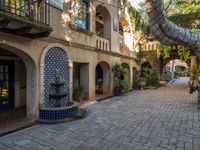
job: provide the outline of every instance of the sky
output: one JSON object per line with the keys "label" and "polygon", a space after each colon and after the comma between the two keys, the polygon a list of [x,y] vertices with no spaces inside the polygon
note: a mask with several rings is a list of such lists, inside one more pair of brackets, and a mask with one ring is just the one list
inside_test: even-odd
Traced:
{"label": "sky", "polygon": [[139,5],[139,3],[145,1],[143,0],[129,0],[129,1],[137,10],[139,7],[138,3]]}

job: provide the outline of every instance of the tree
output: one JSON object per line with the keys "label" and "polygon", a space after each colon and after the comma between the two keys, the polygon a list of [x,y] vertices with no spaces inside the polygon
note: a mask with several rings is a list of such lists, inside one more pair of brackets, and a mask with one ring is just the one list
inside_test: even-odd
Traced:
{"label": "tree", "polygon": [[171,45],[182,45],[187,46],[193,49],[199,58],[200,56],[200,33],[198,32],[193,31],[189,29],[181,27],[177,25],[168,19],[166,13],[162,4],[163,4],[163,0],[156,1],[154,0],[146,0],[146,7],[148,12],[149,20],[149,24],[152,32],[162,44]]}

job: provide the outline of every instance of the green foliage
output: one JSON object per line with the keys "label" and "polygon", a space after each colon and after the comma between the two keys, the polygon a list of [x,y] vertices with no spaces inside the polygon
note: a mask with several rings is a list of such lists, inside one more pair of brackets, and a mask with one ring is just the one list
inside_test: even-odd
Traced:
{"label": "green foliage", "polygon": [[200,66],[196,67],[192,67],[190,70],[190,74],[191,73],[193,81],[194,80],[198,80],[196,81],[200,80],[198,78],[200,75]]}
{"label": "green foliage", "polygon": [[138,11],[129,3],[131,2],[127,2],[126,5],[126,7],[128,11],[130,18],[132,24],[134,29],[138,31],[141,31],[143,33],[149,33],[149,29],[147,25],[147,22],[149,21],[145,21],[141,14],[142,13]]}
{"label": "green foliage", "polygon": [[158,81],[158,73],[154,70],[150,68],[142,68],[142,70],[140,71],[136,71],[134,77],[134,84],[138,87],[139,87],[141,82],[146,83],[148,85],[154,86],[157,85]]}
{"label": "green foliage", "polygon": [[149,83],[154,86],[155,85],[157,84],[158,80],[158,74],[156,70],[150,69],[149,74]]}
{"label": "green foliage", "polygon": [[165,7],[166,5],[166,4],[170,4],[170,5],[167,10],[167,11],[169,15],[174,14],[186,14],[194,12],[199,12],[200,8],[200,3],[196,0],[165,0]]}
{"label": "green foliage", "polygon": [[125,68],[120,64],[119,63],[115,63],[112,68],[113,75],[114,85],[115,88],[119,89],[121,93],[127,92],[128,90],[128,81],[123,80],[122,77],[123,76],[127,73],[127,69]]}
{"label": "green foliage", "polygon": [[120,85],[121,77],[125,75],[127,71],[128,70],[121,65],[122,64],[117,63],[115,64],[114,64],[112,68],[113,76],[114,83],[114,87],[120,87]]}
{"label": "green foliage", "polygon": [[172,48],[170,48],[172,47],[168,45],[164,45],[158,42],[157,47],[158,45],[159,51],[160,49],[163,53],[163,58],[170,58],[170,53]]}
{"label": "green foliage", "polygon": [[158,73],[154,70],[150,68],[146,67],[145,67],[143,68],[142,69],[141,76],[146,79],[146,81],[148,85],[152,85],[152,86],[158,82]]}
{"label": "green foliage", "polygon": [[159,88],[161,86],[159,85],[161,84],[157,83],[153,85],[155,88]]}
{"label": "green foliage", "polygon": [[175,75],[179,77],[183,76],[183,70],[181,68],[177,68],[175,72]]}
{"label": "green foliage", "polygon": [[[190,55],[190,48],[182,45],[178,45],[177,47],[179,58],[184,61],[187,61],[189,59]],[[157,44],[159,50],[163,52],[163,58],[170,58],[170,53],[172,49],[172,46],[168,45],[164,45],[160,43]]]}
{"label": "green foliage", "polygon": [[187,47],[180,45],[178,47],[178,53],[181,60],[186,61],[189,59],[190,53],[190,49]]}
{"label": "green foliage", "polygon": [[86,92],[83,86],[78,86],[74,88],[74,94],[73,92],[74,98],[74,100],[81,102],[85,96],[86,94]]}
{"label": "green foliage", "polygon": [[165,81],[169,82],[171,79],[172,78],[168,75],[165,74],[160,76],[160,81]]}
{"label": "green foliage", "polygon": [[198,20],[200,19],[199,12],[200,14],[200,2],[199,2],[196,0],[164,0],[165,3],[164,3],[167,8],[167,15],[168,15],[170,20],[171,20],[177,24],[184,27],[192,29],[196,31],[199,31],[200,27],[200,24]]}
{"label": "green foliage", "polygon": [[86,7],[85,2],[84,0],[74,0],[74,5],[73,10],[74,16],[82,20],[85,20],[87,15],[88,11]]}
{"label": "green foliage", "polygon": [[128,82],[125,80],[120,80],[119,84],[119,88],[120,88],[122,93],[128,92]]}

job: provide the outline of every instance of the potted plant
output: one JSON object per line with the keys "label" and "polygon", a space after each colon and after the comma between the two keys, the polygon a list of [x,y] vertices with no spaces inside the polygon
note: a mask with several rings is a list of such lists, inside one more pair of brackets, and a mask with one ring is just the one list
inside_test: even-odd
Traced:
{"label": "potted plant", "polygon": [[[189,83],[190,85],[193,81],[195,84],[195,86],[198,86],[200,82],[200,67],[192,67],[190,70],[190,75],[191,77],[189,82],[191,83]],[[200,106],[200,91],[198,88],[198,103]]]}
{"label": "potted plant", "polygon": [[[122,78],[127,71],[127,69],[123,67],[123,66],[118,63],[116,63],[112,68],[113,75],[114,89],[114,95],[121,95],[125,90],[125,83]],[[128,86],[128,83],[127,84]]]}
{"label": "potted plant", "polygon": [[86,94],[86,92],[83,86],[78,86],[74,88],[74,94],[73,92],[74,98],[74,100],[79,102],[83,102],[82,101],[84,98]]}
{"label": "potted plant", "polygon": [[125,80],[120,80],[119,85],[119,87],[121,91],[121,93],[125,93],[128,92],[128,82]]}
{"label": "potted plant", "polygon": [[142,77],[138,77],[137,82],[137,84],[140,88],[141,89],[143,90],[145,85],[146,85],[146,78]]}

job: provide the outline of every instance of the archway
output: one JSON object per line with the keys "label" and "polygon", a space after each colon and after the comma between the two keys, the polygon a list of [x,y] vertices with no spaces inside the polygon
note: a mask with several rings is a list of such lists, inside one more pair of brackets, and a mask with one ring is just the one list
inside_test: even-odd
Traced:
{"label": "archway", "polygon": [[189,67],[187,63],[181,60],[177,59],[171,59],[173,60],[169,60],[165,65],[163,68],[163,74],[166,78],[169,81],[175,79],[180,78],[185,80],[185,84],[187,84],[189,80],[189,76],[188,78],[189,74],[188,73]]}
{"label": "archway", "polygon": [[97,64],[96,69],[96,95],[97,99],[99,97],[106,96],[110,95],[111,77],[111,72],[109,64],[105,62],[101,62]]}
{"label": "archway", "polygon": [[109,12],[105,6],[99,5],[96,8],[96,32],[97,36],[99,36],[109,40],[111,39],[111,17]]}
{"label": "archway", "polygon": [[[0,117],[1,121],[0,128],[4,130],[4,131],[8,131],[12,129],[18,128],[22,126],[27,123],[31,123],[29,119],[36,119],[38,110],[37,89],[37,76],[36,65],[32,58],[27,54],[20,50],[12,46],[4,44],[0,44],[0,112],[1,110]],[[6,124],[6,129],[4,125],[2,128],[1,128],[2,124]],[[8,119],[5,119],[5,115],[6,117]],[[1,129],[0,131],[1,134]]]}

